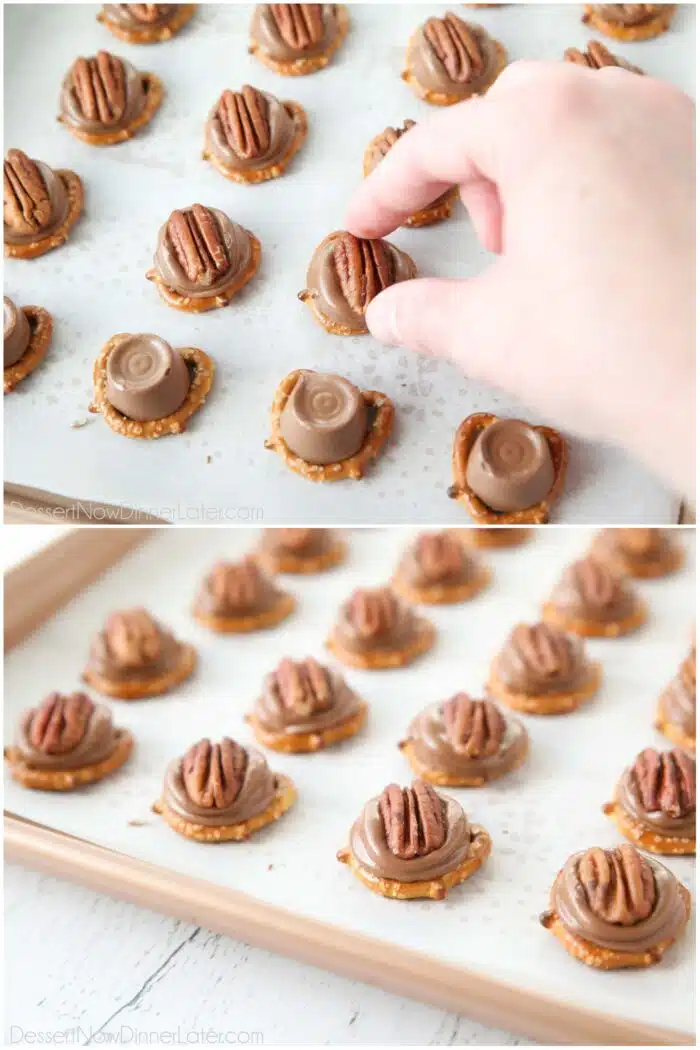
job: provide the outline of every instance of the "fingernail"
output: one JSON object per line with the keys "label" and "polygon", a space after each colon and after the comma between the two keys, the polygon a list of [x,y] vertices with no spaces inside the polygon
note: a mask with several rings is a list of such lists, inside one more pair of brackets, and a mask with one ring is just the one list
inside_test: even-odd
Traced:
{"label": "fingernail", "polygon": [[370,332],[378,341],[388,345],[399,345],[400,341],[398,336],[395,307],[392,297],[381,294],[371,301],[365,313],[365,318]]}

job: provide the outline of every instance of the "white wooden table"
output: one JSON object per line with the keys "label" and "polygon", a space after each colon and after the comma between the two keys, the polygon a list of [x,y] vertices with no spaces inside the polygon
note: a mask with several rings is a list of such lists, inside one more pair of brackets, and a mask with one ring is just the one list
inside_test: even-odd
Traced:
{"label": "white wooden table", "polygon": [[231,1044],[262,1045],[532,1045],[502,1032],[269,953],[209,931],[152,913],[15,865],[5,868],[5,1045],[38,1042],[40,1036],[72,1029],[71,1038],[64,1037],[64,1046],[115,1043],[124,1045]]}
{"label": "white wooden table", "polygon": [[[5,1046],[45,1042],[50,1034],[72,1030],[63,1045],[118,1043],[125,1045],[230,1044],[395,1045],[531,1045],[506,1033],[255,948],[251,946],[14,865],[5,866]],[[3,559],[5,569],[61,534],[62,527],[14,526],[3,529]]]}

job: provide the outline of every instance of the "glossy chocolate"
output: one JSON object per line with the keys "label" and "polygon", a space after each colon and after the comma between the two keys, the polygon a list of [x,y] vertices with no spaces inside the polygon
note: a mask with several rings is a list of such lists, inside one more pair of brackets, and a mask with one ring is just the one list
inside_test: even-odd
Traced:
{"label": "glossy chocolate", "polygon": [[582,641],[549,624],[539,623],[532,625],[520,622],[512,630],[504,646],[495,657],[492,668],[494,676],[512,693],[533,697],[575,692],[583,687],[590,680],[591,668],[586,659]]}
{"label": "glossy chocolate", "polygon": [[[15,744],[24,762],[31,767],[48,771],[72,770],[99,763],[112,754],[119,740],[119,731],[114,727],[110,708],[101,704],[94,704],[86,694],[75,693],[67,696],[52,692],[39,707],[28,710],[21,717]],[[66,741],[66,716],[71,714],[70,707],[81,707],[79,717],[75,718],[75,730]],[[48,735],[51,729],[53,738],[50,743]],[[59,741],[59,734],[64,738],[64,742]]]}
{"label": "glossy chocolate", "polygon": [[340,647],[351,652],[364,654],[379,651],[393,651],[402,649],[413,641],[423,621],[387,587],[371,589],[357,589],[341,608],[333,632],[334,639]]}
{"label": "glossy chocolate", "polygon": [[163,419],[176,411],[186,399],[190,386],[190,375],[183,357],[161,338],[152,334],[126,335],[114,348],[106,361],[106,396],[111,405],[129,419],[140,421]]}
{"label": "glossy chocolate", "polygon": [[[262,4],[255,7],[250,27],[250,39],[269,57],[280,62],[291,62],[304,58],[310,58],[325,54],[340,32],[336,4]],[[294,16],[300,31],[295,32],[290,14]],[[289,12],[283,9],[296,9]]]}
{"label": "glossy chocolate", "polygon": [[94,56],[87,58],[78,58],[65,76],[60,93],[60,119],[69,126],[91,133],[110,132],[128,127],[139,117],[146,103],[147,91],[143,75],[128,62],[106,51],[100,51]]}
{"label": "glossy chocolate", "polygon": [[182,5],[166,3],[164,4],[108,4],[103,6],[102,12],[105,18],[110,22],[127,29],[137,29],[141,30],[161,28],[168,25],[180,11]]}
{"label": "glossy chocolate", "polygon": [[[368,331],[364,317],[365,311],[371,299],[386,287],[416,277],[415,265],[408,256],[387,241],[380,240],[374,241],[358,238],[339,230],[325,239],[316,249],[309,265],[306,280],[306,290],[322,317],[335,324],[360,332]],[[343,253],[342,268],[339,268],[340,241],[349,246],[350,251]],[[381,258],[382,272],[372,261],[372,255],[378,253]],[[348,269],[348,259],[353,267]]]}
{"label": "glossy chocolate", "polygon": [[[167,222],[160,227],[154,259],[154,267],[157,274],[167,287],[190,299],[198,299],[214,297],[229,286],[237,276],[247,271],[251,264],[252,252],[250,236],[244,228],[233,222],[221,210],[194,205],[172,213]],[[203,213],[206,221],[213,224],[215,243],[208,245],[204,239],[198,218]],[[184,251],[200,265],[195,267],[197,272],[190,276],[183,265]],[[176,230],[172,220],[181,218],[184,244],[174,242]]]}
{"label": "glossy chocolate", "polygon": [[206,576],[195,601],[195,615],[224,617],[253,616],[266,612],[275,606],[282,596],[282,592],[276,587],[272,579],[263,572],[253,557],[249,556],[236,563],[218,562]]}
{"label": "glossy chocolate", "polygon": [[245,767],[241,784],[232,801],[218,806],[213,799],[205,799],[211,804],[203,804],[192,796],[185,781],[184,763],[189,754],[172,760],[167,769],[163,789],[163,800],[171,811],[186,821],[206,827],[216,827],[231,826],[246,821],[267,809],[277,793],[277,782],[275,774],[270,770],[264,755],[252,748],[247,748]]}
{"label": "glossy chocolate", "polygon": [[413,755],[422,768],[454,778],[480,778],[486,781],[499,778],[520,764],[527,750],[528,738],[523,723],[502,711],[490,701],[474,701],[465,694],[458,694],[449,701],[430,705],[411,721],[407,736]]}
{"label": "glossy chocolate", "polygon": [[280,415],[280,434],[292,452],[309,463],[323,465],[342,461],[356,454],[362,446],[369,428],[369,412],[361,391],[348,380],[339,376],[306,371],[301,373]]}
{"label": "glossy chocolate", "polygon": [[409,71],[422,88],[434,93],[461,98],[466,98],[484,91],[492,82],[500,69],[501,61],[500,49],[497,44],[481,26],[466,22],[450,11],[444,18],[431,17],[415,32],[410,41],[406,60]]}
{"label": "glossy chocolate", "polygon": [[374,877],[408,883],[438,878],[460,866],[469,857],[471,846],[471,831],[465,812],[456,800],[438,794],[444,805],[444,817],[445,835],[442,845],[426,853],[405,859],[396,855],[391,849],[387,840],[385,826],[379,806],[381,796],[377,796],[368,802],[351,829],[349,843],[350,849],[360,867]]}
{"label": "glossy chocolate", "polygon": [[642,857],[645,875],[650,868],[653,898],[650,906],[632,903],[616,883],[611,881],[611,899],[608,910],[610,918],[602,916],[592,907],[587,885],[581,875],[581,864],[586,864],[591,854],[605,855],[600,864],[604,867],[609,854],[624,854],[635,847],[624,845],[615,850],[593,850],[577,853],[570,857],[554,883],[551,893],[551,907],[567,930],[599,947],[621,952],[642,952],[652,948],[666,939],[678,936],[686,922],[686,912],[678,881],[671,871],[652,857]]}
{"label": "glossy chocolate", "polygon": [[22,309],[17,307],[9,297],[4,296],[4,368],[10,367],[18,362],[23,356],[29,345],[31,337],[31,330],[26,314]]}
{"label": "glossy chocolate", "polygon": [[466,471],[466,484],[491,510],[508,512],[530,508],[542,501],[552,489],[555,477],[554,465],[548,442],[541,432],[521,421],[512,419],[503,419],[495,421],[479,432],[469,452]]}
{"label": "glossy chocolate", "polygon": [[177,668],[182,658],[182,647],[175,637],[144,609],[133,609],[111,614],[104,629],[95,636],[91,646],[88,666],[89,670],[110,682],[150,681],[167,674]]}
{"label": "glossy chocolate", "polygon": [[320,732],[346,722],[360,712],[361,700],[337,671],[326,668],[310,658],[303,661],[283,660],[264,680],[262,693],[255,705],[253,713],[255,719],[265,731],[276,734],[294,734]]}
{"label": "glossy chocolate", "polygon": [[624,579],[595,559],[588,557],[578,561],[567,567],[551,594],[550,602],[561,615],[597,623],[610,623],[619,622],[634,614],[637,607],[637,600],[634,593]]}
{"label": "glossy chocolate", "polygon": [[293,146],[297,131],[293,112],[272,94],[245,85],[240,92],[224,91],[208,115],[205,130],[205,150],[215,156],[230,171],[253,172],[272,167],[288,155]]}

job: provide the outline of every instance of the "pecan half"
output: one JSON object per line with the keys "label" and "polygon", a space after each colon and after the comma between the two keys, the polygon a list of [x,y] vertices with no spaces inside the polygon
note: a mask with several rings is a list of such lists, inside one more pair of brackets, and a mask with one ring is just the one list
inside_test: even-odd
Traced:
{"label": "pecan half", "polygon": [[50,223],[52,216],[52,207],[48,189],[37,164],[22,151],[15,149],[10,149],[4,162],[4,223],[15,232],[21,234],[32,234],[40,231]]}
{"label": "pecan half", "polygon": [[157,660],[161,654],[161,632],[159,626],[144,608],[114,613],[108,619],[105,631],[108,648],[118,664],[125,668],[138,668]]}
{"label": "pecan half", "polygon": [[199,204],[195,204],[190,209],[174,211],[169,218],[166,233],[178,262],[190,282],[205,287],[211,286],[229,270],[231,263],[221,232],[220,226],[211,210]]}
{"label": "pecan half", "polygon": [[67,696],[53,691],[34,712],[28,731],[29,742],[37,750],[49,755],[57,755],[69,753],[79,745],[83,738],[94,709],[93,701],[84,693],[73,693]]}
{"label": "pecan half", "polygon": [[[613,53],[602,43],[592,39],[588,44],[585,51],[580,51],[575,48],[570,48],[565,51],[564,57],[566,61],[596,70],[606,67],[620,67],[632,72],[641,74],[642,70]],[[652,532],[657,530],[620,529],[619,532]]]}
{"label": "pecan half", "polygon": [[264,156],[270,146],[271,134],[268,103],[263,93],[246,84],[240,92],[224,91],[219,100],[217,114],[228,145],[236,153],[241,157],[249,160]]}
{"label": "pecan half", "polygon": [[602,563],[590,556],[575,563],[570,568],[572,581],[576,589],[585,603],[598,607],[604,607],[612,603],[620,596],[621,588],[621,579]]}
{"label": "pecan half", "polygon": [[276,530],[277,537],[279,545],[289,550],[299,551],[308,545],[312,540],[314,530],[310,528],[285,528]]}
{"label": "pecan half", "polygon": [[126,108],[126,76],[124,66],[121,59],[105,51],[99,51],[94,58],[77,58],[71,72],[73,91],[81,112],[86,119],[108,126],[118,123],[124,115]]}
{"label": "pecan half", "polygon": [[248,756],[246,750],[230,738],[224,737],[220,743],[213,744],[210,740],[204,739],[191,747],[184,756],[182,763],[182,773],[184,785],[188,795],[195,804],[204,808],[223,809],[233,804],[239,794],[243,784],[248,761]]}
{"label": "pecan half", "polygon": [[324,34],[324,17],[322,4],[271,4],[270,9],[279,33],[284,42],[292,49],[296,51],[302,51],[320,42]]}
{"label": "pecan half", "polygon": [[464,693],[459,693],[442,705],[442,712],[448,739],[455,751],[470,758],[490,757],[498,753],[506,731],[506,723],[502,714],[495,704],[487,700],[474,700]]}
{"label": "pecan half", "polygon": [[599,4],[594,6],[596,10],[610,20],[618,20],[627,24],[631,24],[644,21],[648,18],[653,16],[665,5],[661,4]]}
{"label": "pecan half", "polygon": [[175,9],[178,5],[164,4],[128,4],[124,6],[133,20],[145,24],[152,24],[158,21],[170,12],[170,10]]}
{"label": "pecan half", "polygon": [[276,692],[283,707],[296,714],[304,716],[327,710],[331,706],[332,693],[330,676],[328,670],[311,657],[299,663],[287,658],[281,661],[274,673]]}
{"label": "pecan half", "polygon": [[609,923],[631,926],[647,918],[653,910],[656,899],[656,886],[653,872],[648,862],[633,846],[625,844],[613,849],[607,850],[595,847],[586,851],[579,861],[578,870],[582,893],[594,915]]}
{"label": "pecan half", "polygon": [[210,575],[210,585],[213,595],[219,602],[232,607],[245,607],[254,603],[261,589],[263,582],[262,574],[255,560],[251,557],[246,557],[236,564],[224,563],[219,563],[213,569]]}
{"label": "pecan half", "polygon": [[660,752],[648,747],[638,755],[631,769],[632,783],[636,788],[643,807],[648,813],[661,812],[666,816],[673,818],[683,818],[696,810],[695,760],[680,749],[676,748],[668,752]]}
{"label": "pecan half", "polygon": [[472,27],[450,12],[443,18],[431,17],[425,24],[423,33],[451,80],[457,83],[466,83],[484,73],[485,63],[479,40]]}
{"label": "pecan half", "polygon": [[423,573],[427,579],[437,581],[460,574],[465,562],[465,555],[462,545],[448,533],[426,533],[419,537],[416,546],[416,558]]}
{"label": "pecan half", "polygon": [[363,314],[374,297],[393,283],[394,273],[394,264],[390,249],[382,239],[362,239],[346,232],[338,237],[333,248],[333,259],[339,283],[344,296],[350,306],[356,313]]}
{"label": "pecan half", "polygon": [[359,589],[354,592],[348,603],[348,617],[360,636],[367,638],[377,637],[390,632],[393,628],[398,618],[398,602],[392,591],[388,588],[379,588],[374,590],[367,590]]}
{"label": "pecan half", "polygon": [[379,810],[388,847],[395,856],[401,859],[408,860],[429,854],[442,846],[447,836],[445,804],[431,786],[419,780],[415,780],[410,788],[402,788],[395,784],[389,785],[379,798]]}
{"label": "pecan half", "polygon": [[400,138],[408,131],[415,126],[416,122],[410,119],[406,119],[400,128],[387,127],[379,138],[374,141],[373,156],[376,164],[385,157]]}
{"label": "pecan half", "polygon": [[569,675],[573,669],[576,643],[564,632],[546,623],[538,623],[533,625],[519,624],[513,631],[512,642],[529,668],[542,678]]}

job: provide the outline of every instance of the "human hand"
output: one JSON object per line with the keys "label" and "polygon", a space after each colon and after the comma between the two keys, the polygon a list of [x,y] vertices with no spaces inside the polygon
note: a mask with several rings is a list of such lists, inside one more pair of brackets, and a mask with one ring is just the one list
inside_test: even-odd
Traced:
{"label": "human hand", "polygon": [[694,105],[674,86],[613,67],[594,71],[568,63],[520,62],[510,65],[486,95],[433,114],[402,137],[353,195],[346,227],[359,237],[382,237],[456,183],[479,238],[497,257],[483,273],[467,280],[421,279],[394,285],[373,300],[365,315],[370,330],[379,341],[449,358],[467,374],[502,388],[565,429],[625,446],[686,497],[694,498],[695,461],[695,220]]}

